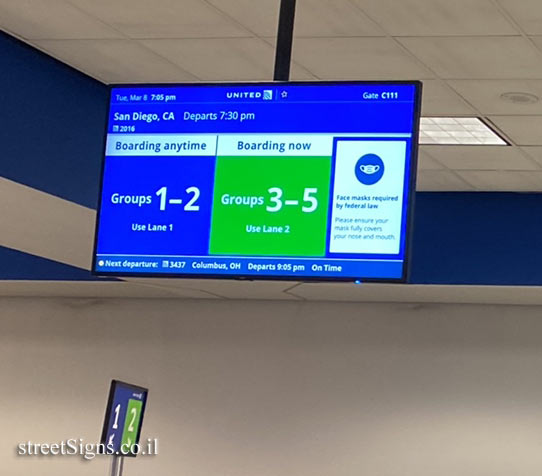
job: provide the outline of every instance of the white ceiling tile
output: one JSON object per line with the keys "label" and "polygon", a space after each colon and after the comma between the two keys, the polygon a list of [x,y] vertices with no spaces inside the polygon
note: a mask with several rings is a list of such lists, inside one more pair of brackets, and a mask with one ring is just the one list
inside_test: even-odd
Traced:
{"label": "white ceiling tile", "polygon": [[529,146],[527,147],[523,147],[521,148],[527,155],[535,160],[538,164],[542,166],[542,147],[540,146]]}
{"label": "white ceiling tile", "polygon": [[542,145],[542,116],[491,116],[490,119],[506,136],[510,138],[513,143],[517,145]]}
{"label": "white ceiling tile", "polygon": [[149,48],[195,75],[204,80],[272,80],[273,74],[274,50],[269,44],[258,38],[246,38],[238,39],[229,38],[225,39],[199,39],[149,40],[141,41]]}
{"label": "white ceiling tile", "polygon": [[50,0],[46,1],[40,0],[0,0],[0,27],[15,34],[20,37],[27,39],[45,39],[118,38],[123,36],[102,22],[93,18],[74,6],[62,0]]}
{"label": "white ceiling tile", "polygon": [[461,171],[457,173],[466,181],[478,189],[484,191],[510,191],[533,192],[542,192],[542,171]]}
{"label": "white ceiling tile", "polygon": [[317,76],[313,74],[307,69],[303,67],[292,61],[290,72],[290,80],[295,81],[316,81],[318,80]]}
{"label": "white ceiling tile", "polygon": [[542,55],[527,39],[519,37],[442,37],[438,38],[400,38],[399,41],[404,45],[426,65],[442,78],[447,79],[533,79],[542,78]]}
{"label": "white ceiling tile", "polygon": [[44,297],[64,297],[109,298],[113,297],[120,298],[187,298],[216,299],[211,295],[197,290],[187,289],[169,289],[132,282],[118,281],[29,281],[25,280],[13,281],[0,280],[0,296],[21,297],[25,296]]}
{"label": "white ceiling tile", "polygon": [[530,35],[542,34],[542,8],[540,0],[498,0],[499,2],[507,11],[519,25],[524,32]]}
{"label": "white ceiling tile", "polygon": [[316,81],[319,79],[306,69],[300,66],[293,62],[291,66],[290,75],[290,80],[297,81]]}
{"label": "white ceiling tile", "polygon": [[49,40],[35,42],[39,47],[53,56],[81,70],[106,82],[180,82],[194,79],[195,78],[135,41],[127,40]]}
{"label": "white ceiling tile", "polygon": [[[451,80],[447,82],[464,98],[484,115],[509,115],[507,114],[517,115],[528,114],[526,115],[542,114],[542,80]],[[522,92],[532,94],[541,98],[537,103],[515,103],[509,102],[501,98],[501,95],[506,92]]]}
{"label": "white ceiling tile", "polygon": [[[311,72],[306,68],[302,66],[297,63],[292,59],[290,69],[290,80],[305,81],[313,81],[318,80],[317,76]],[[276,42],[276,37],[262,37],[261,40],[268,44],[273,50],[273,55],[275,54]],[[272,61],[274,66],[274,55]]]}
{"label": "white ceiling tile", "polygon": [[429,145],[424,147],[427,153],[438,160],[442,164],[450,169],[459,170],[539,170],[536,163],[525,157],[518,148],[507,146],[482,146],[478,145],[470,146],[445,146]]}
{"label": "white ceiling tile", "polygon": [[249,30],[260,36],[275,36],[277,32],[280,2],[273,0],[258,0],[256,9],[254,0],[207,0],[214,6],[241,24]]}
{"label": "white ceiling tile", "polygon": [[296,284],[296,282],[290,281],[271,281],[273,282],[257,281],[222,280],[214,279],[187,279],[165,278],[140,278],[134,277],[125,279],[130,282],[173,290],[196,290],[211,297],[221,297],[231,299],[262,299],[285,300],[293,300],[300,299],[286,292]]}
{"label": "white ceiling tile", "polygon": [[133,38],[200,38],[237,37],[250,36],[250,33],[217,10],[212,6],[201,0],[78,0],[70,0],[72,3],[127,35]]}
{"label": "white ceiling tile", "polygon": [[417,176],[417,184],[416,189],[419,191],[467,191],[475,189],[465,182],[453,172],[448,170],[425,170],[419,169]]}
{"label": "white ceiling tile", "polygon": [[[389,303],[393,302],[402,303],[438,303],[505,304],[538,305],[542,304],[542,294],[539,286],[506,286],[454,285],[431,285],[362,283],[361,285],[347,282],[331,283],[304,282],[292,289],[291,293],[309,301],[377,302]],[[14,283],[8,282],[8,289],[20,292]],[[426,475],[431,472],[419,472],[415,474]],[[437,309],[433,307],[433,312],[438,313]],[[417,312],[417,306],[412,312]],[[477,473],[469,472],[471,476]],[[33,283],[33,287],[39,286]]]}
{"label": "white ceiling tile", "polygon": [[423,36],[484,35],[513,35],[518,33],[515,29],[489,0],[382,0],[354,0],[356,4],[381,25],[390,34],[396,36]]}
{"label": "white ceiling tile", "polygon": [[472,115],[477,112],[463,101],[460,96],[443,82],[438,80],[423,80],[422,97],[422,115],[441,116],[458,115]]}
{"label": "white ceiling tile", "polygon": [[[353,36],[383,36],[384,32],[365,16],[363,12],[348,0],[297,0],[296,7],[294,33],[296,37]],[[254,8],[254,0],[209,0],[213,5],[242,24],[257,35],[266,37],[275,36],[277,32],[279,7],[281,3],[277,0],[258,0],[257,8]]]}
{"label": "white ceiling tile", "polygon": [[442,165],[434,158],[431,155],[428,151],[427,146],[420,146],[418,149],[418,170],[442,170],[446,168]]}
{"label": "white ceiling tile", "polygon": [[537,46],[539,50],[542,50],[542,36],[531,36],[529,39]]}
{"label": "white ceiling tile", "polygon": [[322,79],[357,79],[361,80],[408,79],[433,78],[432,74],[420,65],[390,39],[384,38],[298,38],[294,41],[293,50],[293,56],[295,61],[307,68]]}
{"label": "white ceiling tile", "polygon": [[296,37],[322,37],[329,36],[333,37],[346,36],[383,36],[386,34],[358,8],[348,0],[298,0],[296,4],[295,25],[294,30]]}

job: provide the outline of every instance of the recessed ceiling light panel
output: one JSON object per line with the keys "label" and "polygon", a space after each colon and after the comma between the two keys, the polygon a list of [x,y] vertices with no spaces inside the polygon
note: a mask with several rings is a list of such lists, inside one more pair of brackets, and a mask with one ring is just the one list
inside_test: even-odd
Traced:
{"label": "recessed ceiling light panel", "polygon": [[419,141],[420,144],[459,145],[507,145],[505,141],[483,122],[478,117],[421,117]]}

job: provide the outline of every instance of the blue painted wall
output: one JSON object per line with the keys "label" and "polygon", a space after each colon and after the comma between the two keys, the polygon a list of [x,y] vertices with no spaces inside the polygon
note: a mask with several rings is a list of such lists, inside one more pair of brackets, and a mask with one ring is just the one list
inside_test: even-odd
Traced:
{"label": "blue painted wall", "polygon": [[101,280],[115,281],[116,279],[97,277],[92,276],[88,271],[41,257],[32,255],[5,247],[0,247],[0,280],[55,280],[76,281]]}
{"label": "blue painted wall", "polygon": [[542,220],[539,215],[542,210],[542,194],[500,193],[469,193],[461,192],[439,193],[418,193],[416,197],[411,275],[411,282],[427,284],[476,284],[499,285],[542,285],[542,249],[539,244],[539,239],[542,235]]}
{"label": "blue painted wall", "polygon": [[[43,191],[91,208],[96,209],[108,91],[106,86],[0,32],[0,103],[2,109],[0,175]],[[417,193],[410,282],[429,284],[542,285],[542,254],[537,240],[542,234],[542,220],[537,216],[542,207],[542,194],[492,193],[421,193]],[[88,272],[0,247],[0,279],[92,279]]]}
{"label": "blue painted wall", "polygon": [[0,142],[1,146],[0,175],[18,182],[91,208],[97,207],[97,187],[103,143],[104,123],[107,112],[107,86],[36,50],[0,31],[0,97],[1,113]]}

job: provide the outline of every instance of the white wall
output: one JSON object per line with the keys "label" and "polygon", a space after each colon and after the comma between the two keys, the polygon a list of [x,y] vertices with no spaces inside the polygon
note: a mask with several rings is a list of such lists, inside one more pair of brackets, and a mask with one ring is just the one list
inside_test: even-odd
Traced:
{"label": "white wall", "polygon": [[539,308],[444,305],[431,306],[221,301],[0,299],[0,475],[106,475],[108,461],[103,457],[84,463],[77,457],[17,457],[16,444],[27,440],[51,442],[80,437],[93,442],[99,437],[110,378],[118,378],[151,387],[142,436],[160,439],[160,455],[127,461],[125,475],[254,476],[500,476],[541,474],[542,468],[542,315]]}

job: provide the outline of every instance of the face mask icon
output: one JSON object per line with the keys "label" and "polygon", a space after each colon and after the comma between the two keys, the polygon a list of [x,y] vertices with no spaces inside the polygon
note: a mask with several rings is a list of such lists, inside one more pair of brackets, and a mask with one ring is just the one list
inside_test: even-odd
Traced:
{"label": "face mask icon", "polygon": [[377,155],[372,153],[368,153],[359,158],[356,163],[354,169],[355,176],[360,183],[364,185],[372,185],[378,183],[382,178],[385,171],[385,166],[383,160]]}
{"label": "face mask icon", "polygon": [[380,165],[373,165],[363,164],[359,166],[359,168],[362,172],[366,174],[371,175],[378,172],[380,169]]}

